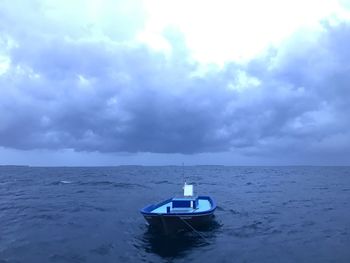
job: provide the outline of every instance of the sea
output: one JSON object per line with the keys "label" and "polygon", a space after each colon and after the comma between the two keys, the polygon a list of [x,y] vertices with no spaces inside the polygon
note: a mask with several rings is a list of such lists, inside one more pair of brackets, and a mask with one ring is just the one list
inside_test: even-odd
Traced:
{"label": "sea", "polygon": [[[276,262],[280,263],[293,262],[321,262],[350,263],[350,167],[240,167],[218,166],[167,166],[57,167],[0,166],[0,263],[81,262],[241,262],[247,263]],[[206,230],[181,232],[174,235],[165,235],[152,230],[138,211],[145,206],[181,194],[184,180],[194,184],[195,192],[200,195],[210,195],[217,203],[213,225]]]}

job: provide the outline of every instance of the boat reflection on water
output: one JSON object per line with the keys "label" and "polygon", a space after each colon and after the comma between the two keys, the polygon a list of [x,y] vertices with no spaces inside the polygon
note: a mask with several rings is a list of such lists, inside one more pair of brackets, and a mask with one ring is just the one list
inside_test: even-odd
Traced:
{"label": "boat reflection on water", "polygon": [[212,223],[205,228],[198,229],[195,231],[184,230],[176,233],[167,233],[151,226],[148,226],[143,236],[143,245],[146,253],[153,253],[158,255],[164,258],[174,258],[184,256],[188,252],[196,248],[208,246],[215,241],[216,234],[219,228],[220,228],[220,224],[214,219]]}

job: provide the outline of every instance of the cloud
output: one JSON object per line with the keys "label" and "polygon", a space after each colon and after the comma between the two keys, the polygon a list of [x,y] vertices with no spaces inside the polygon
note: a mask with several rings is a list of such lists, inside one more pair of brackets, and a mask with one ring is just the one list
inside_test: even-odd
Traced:
{"label": "cloud", "polygon": [[[344,22],[334,26],[325,23],[322,32],[315,33],[306,31],[299,31],[277,50],[273,51],[271,55],[259,62],[251,65],[251,71],[256,73],[266,83],[272,83],[274,96],[277,102],[273,104],[281,116],[282,121],[275,132],[273,137],[267,138],[262,138],[268,148],[273,150],[272,144],[284,144],[290,142],[290,147],[297,152],[318,153],[323,154],[332,152],[341,155],[350,151],[350,143],[344,138],[349,138],[348,128],[350,124],[348,117],[349,111],[347,106],[349,102],[349,68],[346,62],[350,56],[345,44],[350,40],[350,25]],[[277,95],[279,90],[286,95],[284,103]],[[283,102],[283,108],[278,110],[278,102]],[[288,147],[278,146],[283,149]]]}
{"label": "cloud", "polygon": [[170,45],[171,51],[164,54],[134,40],[143,22],[129,24],[128,19],[139,2],[133,2],[125,15],[120,14],[115,29],[108,18],[84,17],[76,20],[73,14],[68,14],[67,20],[62,18],[62,11],[36,2],[29,17],[17,14],[13,5],[5,1],[4,24],[0,28],[2,56],[7,59],[0,74],[0,146],[15,149],[46,149],[53,150],[68,149],[91,152],[128,152],[177,153],[232,152],[256,156],[278,156],[284,153],[291,157],[348,153],[350,149],[349,134],[349,89],[350,77],[348,63],[350,56],[347,46],[350,36],[350,25],[346,22],[335,25],[323,24],[320,32],[298,31],[278,47],[244,65],[231,62],[222,67],[200,65],[192,60],[181,33],[169,28],[164,34],[164,38]]}

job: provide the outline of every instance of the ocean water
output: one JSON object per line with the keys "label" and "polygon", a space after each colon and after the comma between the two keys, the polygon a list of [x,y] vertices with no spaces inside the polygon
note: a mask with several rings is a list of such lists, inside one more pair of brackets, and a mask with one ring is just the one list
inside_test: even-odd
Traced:
{"label": "ocean water", "polygon": [[182,166],[153,167],[131,166],[88,168],[54,168],[2,166],[0,170],[0,262],[186,262],[350,262],[350,167],[245,167],[201,166],[185,167],[186,181],[195,183],[195,190],[198,194],[211,195],[217,203],[215,222],[211,228],[200,233],[205,240],[196,232],[188,232],[173,236],[166,236],[156,233],[149,229],[138,210],[150,203],[154,203],[182,193]]}

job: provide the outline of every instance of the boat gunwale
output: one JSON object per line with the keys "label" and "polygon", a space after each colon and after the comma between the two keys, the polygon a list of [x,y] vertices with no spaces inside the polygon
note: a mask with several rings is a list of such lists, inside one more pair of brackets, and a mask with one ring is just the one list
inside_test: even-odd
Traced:
{"label": "boat gunwale", "polygon": [[173,198],[168,199],[160,203],[156,204],[152,204],[145,207],[140,210],[141,213],[145,216],[153,216],[151,217],[158,216],[163,216],[170,217],[175,216],[173,217],[180,216],[203,216],[212,214],[216,208],[216,204],[214,200],[209,196],[198,196],[198,199],[202,199],[207,200],[211,203],[211,208],[207,210],[198,212],[194,211],[190,212],[186,212],[166,213],[157,213],[151,212],[154,210],[173,200]]}

